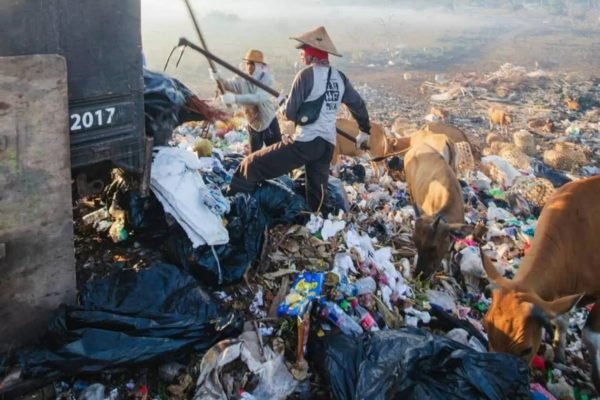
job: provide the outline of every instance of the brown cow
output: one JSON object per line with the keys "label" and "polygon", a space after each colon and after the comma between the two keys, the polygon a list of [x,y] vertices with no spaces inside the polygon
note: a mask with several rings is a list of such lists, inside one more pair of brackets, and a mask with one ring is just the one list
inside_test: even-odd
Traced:
{"label": "brown cow", "polygon": [[512,124],[512,119],[504,109],[500,107],[496,106],[491,106],[488,111],[488,118],[490,126],[490,130],[494,128],[494,126],[498,126],[501,132],[503,131],[508,134],[508,125]]}
{"label": "brown cow", "polygon": [[[369,148],[368,153],[371,158],[380,157],[384,155],[385,149],[386,136],[384,128],[379,123],[371,122],[371,130],[368,141]],[[364,155],[366,151],[355,148],[357,144],[338,134],[336,140],[336,144],[332,160],[332,163],[337,163],[340,155],[350,156],[355,157]],[[358,124],[353,120],[338,118],[336,121],[336,127],[355,137],[359,134]],[[373,169],[378,177],[380,170],[381,162],[372,164]]]}
{"label": "brown cow", "polygon": [[580,111],[580,105],[577,99],[570,96],[568,96],[564,99],[565,105],[568,111]]}
{"label": "brown cow", "polygon": [[[531,249],[526,255],[513,280],[504,279],[494,267],[490,259],[482,253],[485,269],[491,281],[500,287],[493,290],[492,304],[484,319],[484,324],[489,336],[490,350],[510,353],[528,360],[537,352],[541,338],[541,328],[548,325],[549,320],[567,312],[585,294],[579,305],[595,301],[595,305],[586,322],[582,338],[589,351],[593,368],[592,377],[596,388],[600,390],[600,254],[598,250],[598,238],[600,234],[600,203],[597,199],[600,192],[600,176],[569,183],[555,192],[543,209],[538,221]],[[564,350],[559,348],[558,354]]]}
{"label": "brown cow", "polygon": [[448,119],[449,115],[449,111],[439,107],[433,106],[432,106],[430,110],[430,114],[431,114],[438,118],[442,121],[446,121]]}
{"label": "brown cow", "polygon": [[407,153],[404,160],[407,186],[415,208],[416,217],[413,237],[418,253],[418,259],[415,273],[423,278],[428,278],[437,270],[443,258],[448,252],[451,242],[451,233],[455,230],[464,228],[464,212],[462,191],[459,183],[453,171],[447,162],[437,150],[425,143],[419,142],[412,147]]}

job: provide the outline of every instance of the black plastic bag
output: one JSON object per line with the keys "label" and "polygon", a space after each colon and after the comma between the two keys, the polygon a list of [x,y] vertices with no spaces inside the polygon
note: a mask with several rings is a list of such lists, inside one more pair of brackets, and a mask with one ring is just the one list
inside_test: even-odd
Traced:
{"label": "black plastic bag", "polygon": [[262,182],[261,184],[252,195],[257,200],[258,204],[268,221],[269,227],[282,223],[290,224],[295,223],[301,223],[302,213],[308,211],[308,207],[304,197],[299,195],[290,188],[289,178],[279,178]]}
{"label": "black plastic bag", "polygon": [[495,353],[479,353],[448,338],[434,335],[427,331],[411,327],[398,330],[380,331],[354,338],[342,335],[327,336],[311,351],[320,369],[329,382],[332,395],[334,399],[438,399],[442,400],[457,399],[529,399],[528,367],[524,362],[507,354]]}
{"label": "black plastic bag", "polygon": [[267,225],[267,218],[260,208],[256,199],[247,194],[237,194],[232,200],[230,213],[226,217],[228,222],[226,227],[229,234],[229,243],[212,247],[208,246],[201,246],[194,249],[191,242],[183,230],[179,227],[171,234],[165,243],[165,247],[170,260],[179,265],[200,281],[209,285],[229,284],[240,280],[247,269],[260,253],[264,229]]}
{"label": "black plastic bag", "polygon": [[463,329],[469,333],[469,335],[474,337],[486,348],[488,348],[488,342],[484,335],[468,321],[460,319],[451,314],[448,313],[439,306],[431,303],[431,308],[429,312],[432,318],[431,322],[429,323],[429,327],[434,330],[438,329],[448,333],[450,330],[457,328]]}
{"label": "black plastic bag", "polygon": [[[330,176],[328,182],[327,195],[320,210],[323,215],[328,215],[329,213],[336,214],[341,210],[345,212],[348,212],[350,208],[344,186],[342,181],[336,177]],[[294,184],[293,189],[296,193],[302,196],[305,196],[306,187],[304,170],[303,171],[293,176],[293,180]]]}
{"label": "black plastic bag", "polygon": [[184,122],[192,120],[206,120],[205,116],[195,112],[192,108],[186,106],[188,99],[194,94],[180,81],[165,74],[153,71],[144,68],[143,74],[144,80],[144,100],[145,122],[146,134],[153,137],[155,146],[165,145],[171,136],[173,129]]}
{"label": "black plastic bag", "polygon": [[364,183],[366,178],[366,171],[364,166],[360,164],[353,164],[355,165],[341,167],[339,174],[339,179],[340,179],[348,184],[360,183]]}
{"label": "black plastic bag", "polygon": [[291,223],[298,222],[306,208],[305,200],[289,189],[282,181],[271,180],[262,183],[252,195],[239,193],[231,199],[231,212],[224,218],[228,221],[226,228],[229,234],[229,243],[213,247],[203,246],[194,249],[185,232],[179,227],[170,235],[165,244],[166,251],[171,261],[181,266],[202,282],[209,285],[219,285],[235,283],[241,279],[247,269],[260,255],[265,228],[281,223]]}
{"label": "black plastic bag", "polygon": [[60,306],[50,323],[45,339],[48,346],[45,350],[34,350],[21,354],[21,365],[26,377],[51,377],[63,374],[90,373],[166,360],[184,355],[190,351],[204,351],[220,340],[240,334],[242,321],[238,315],[222,312],[210,294],[201,288],[193,277],[174,266],[161,263],[156,263],[145,269],[138,271],[130,269],[121,271],[108,277],[87,283],[80,294],[80,305]]}
{"label": "black plastic bag", "polygon": [[565,184],[571,182],[571,179],[561,172],[557,170],[553,169],[549,167],[541,161],[534,158],[531,162],[531,166],[534,172],[537,177],[545,178],[551,182],[555,188],[559,188]]}

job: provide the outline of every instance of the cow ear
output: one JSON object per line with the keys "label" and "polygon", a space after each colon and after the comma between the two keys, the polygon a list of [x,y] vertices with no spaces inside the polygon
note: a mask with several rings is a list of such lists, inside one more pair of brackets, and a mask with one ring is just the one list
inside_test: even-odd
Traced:
{"label": "cow ear", "polygon": [[551,336],[554,331],[553,326],[548,316],[541,308],[536,305],[532,304],[531,314],[530,317],[538,322],[543,326],[546,331],[547,335]]}
{"label": "cow ear", "polygon": [[464,237],[467,236],[473,232],[474,227],[473,225],[458,223],[450,223],[449,225],[448,223],[448,228],[451,233],[456,236]]}
{"label": "cow ear", "polygon": [[517,298],[522,301],[529,302],[538,307],[550,318],[554,318],[567,312],[582,298],[584,294],[578,294],[561,297],[552,301],[546,301],[540,298],[536,293],[530,292],[517,292]]}
{"label": "cow ear", "polygon": [[413,208],[415,213],[415,218],[420,218],[421,214],[421,212],[418,206],[419,205],[413,204]]}
{"label": "cow ear", "polygon": [[502,276],[496,269],[491,260],[488,256],[484,254],[483,250],[480,247],[480,256],[481,256],[484,268],[489,280],[501,288],[508,289],[514,289],[515,285],[512,281]]}

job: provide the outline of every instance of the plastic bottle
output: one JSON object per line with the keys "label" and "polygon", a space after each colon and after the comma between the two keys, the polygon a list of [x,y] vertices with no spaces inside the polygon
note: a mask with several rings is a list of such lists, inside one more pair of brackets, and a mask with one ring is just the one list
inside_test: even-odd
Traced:
{"label": "plastic bottle", "polygon": [[323,299],[321,303],[321,317],[327,319],[341,330],[345,335],[352,336],[357,336],[364,332],[360,325],[356,322],[340,308],[337,304]]}
{"label": "plastic bottle", "polygon": [[360,326],[366,331],[378,331],[379,329],[377,323],[371,314],[363,307],[359,304],[358,299],[352,299],[351,305],[359,321]]}
{"label": "plastic bottle", "polygon": [[337,289],[349,297],[353,297],[369,293],[374,293],[376,289],[376,282],[372,277],[368,276],[360,279],[354,283],[340,283]]}

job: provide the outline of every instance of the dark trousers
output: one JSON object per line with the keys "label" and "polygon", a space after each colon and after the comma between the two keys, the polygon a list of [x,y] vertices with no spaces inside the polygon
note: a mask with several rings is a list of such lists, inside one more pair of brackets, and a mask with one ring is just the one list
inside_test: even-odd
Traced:
{"label": "dark trousers", "polygon": [[329,175],[329,169],[335,147],[321,137],[309,142],[301,142],[297,141],[286,144],[279,142],[249,155],[243,160],[234,174],[230,187],[231,194],[239,192],[251,192],[256,188],[256,184],[260,181],[276,178],[304,165],[306,172],[306,196],[308,204],[313,211],[317,211],[325,200]]}
{"label": "dark trousers", "polygon": [[273,120],[268,127],[264,130],[259,132],[249,127],[249,132],[250,148],[252,153],[253,153],[261,149],[263,145],[269,146],[276,143],[281,142],[281,134],[280,129],[277,118],[273,118]]}

